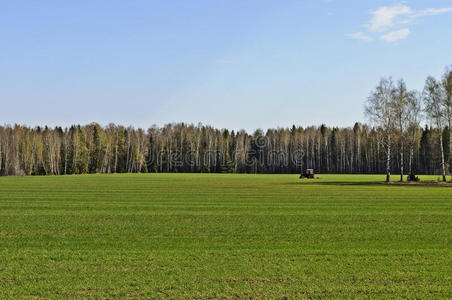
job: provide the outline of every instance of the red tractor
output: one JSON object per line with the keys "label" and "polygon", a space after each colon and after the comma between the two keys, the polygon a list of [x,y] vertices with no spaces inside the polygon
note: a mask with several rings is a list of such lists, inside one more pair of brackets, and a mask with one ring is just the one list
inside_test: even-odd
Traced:
{"label": "red tractor", "polygon": [[310,179],[314,179],[315,177],[314,169],[306,169],[306,171],[301,173],[299,178],[301,179],[306,178]]}

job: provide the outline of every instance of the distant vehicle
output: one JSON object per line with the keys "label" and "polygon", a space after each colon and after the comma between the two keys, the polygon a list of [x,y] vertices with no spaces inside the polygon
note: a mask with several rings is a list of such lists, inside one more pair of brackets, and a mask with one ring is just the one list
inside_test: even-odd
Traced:
{"label": "distant vehicle", "polygon": [[310,179],[314,179],[315,177],[314,169],[306,169],[306,171],[301,173],[299,178],[301,179],[306,178]]}

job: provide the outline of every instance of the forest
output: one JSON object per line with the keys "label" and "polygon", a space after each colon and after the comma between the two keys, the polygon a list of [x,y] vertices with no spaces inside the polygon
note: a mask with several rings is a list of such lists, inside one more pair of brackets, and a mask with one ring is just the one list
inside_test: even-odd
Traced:
{"label": "forest", "polygon": [[365,113],[369,124],[356,123],[353,127],[344,128],[319,126],[280,128],[257,130],[253,133],[215,128],[210,126],[179,123],[151,127],[147,129],[128,127],[113,124],[103,127],[96,123],[85,125],[75,125],[67,128],[31,127],[16,124],[0,126],[0,175],[53,175],[99,173],[189,172],[216,173],[297,173],[306,168],[313,168],[317,173],[398,174],[402,175],[411,174],[441,174],[444,181],[451,170],[452,160],[450,152],[452,141],[451,137],[452,105],[452,71],[448,69],[440,79],[428,77],[422,92],[408,90],[403,79],[395,82],[390,78],[383,78],[365,102]]}

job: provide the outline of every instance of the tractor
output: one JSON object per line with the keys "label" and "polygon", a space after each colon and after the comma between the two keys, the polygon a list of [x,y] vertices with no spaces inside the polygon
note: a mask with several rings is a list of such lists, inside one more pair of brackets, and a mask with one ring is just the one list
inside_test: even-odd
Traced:
{"label": "tractor", "polygon": [[301,173],[299,178],[302,179],[304,178],[313,179],[315,178],[314,169],[306,169],[305,172],[303,172]]}

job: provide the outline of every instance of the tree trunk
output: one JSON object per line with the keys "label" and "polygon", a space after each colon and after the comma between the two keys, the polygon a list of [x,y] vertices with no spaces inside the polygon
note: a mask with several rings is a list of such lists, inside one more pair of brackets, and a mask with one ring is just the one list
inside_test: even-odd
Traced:
{"label": "tree trunk", "polygon": [[440,139],[441,157],[442,175],[444,183],[446,180],[446,173],[445,164],[444,153],[443,138],[442,131],[440,128]]}
{"label": "tree trunk", "polygon": [[117,173],[118,156],[118,151],[119,135],[117,127],[115,130],[116,139],[115,140],[115,152],[114,169],[114,173]]}
{"label": "tree trunk", "polygon": [[389,134],[387,137],[387,150],[386,167],[386,182],[390,182],[390,167],[391,149],[391,143],[390,145],[391,139]]}
{"label": "tree trunk", "polygon": [[403,182],[404,168],[404,144],[402,141],[401,146],[400,153],[400,157],[401,163],[400,161],[401,168],[400,177],[400,181]]}
{"label": "tree trunk", "polygon": [[[450,108],[448,106],[448,117],[449,135],[449,155],[448,166],[449,168],[448,173],[450,169],[451,168],[452,160],[452,124],[452,120],[451,116],[452,112],[450,112]],[[452,100],[449,100],[449,103],[452,102]],[[452,181],[452,178],[451,179]]]}
{"label": "tree trunk", "polygon": [[407,173],[412,174],[412,168],[413,152],[414,152],[413,149],[413,145],[411,145],[410,148],[409,164],[409,172]]}

